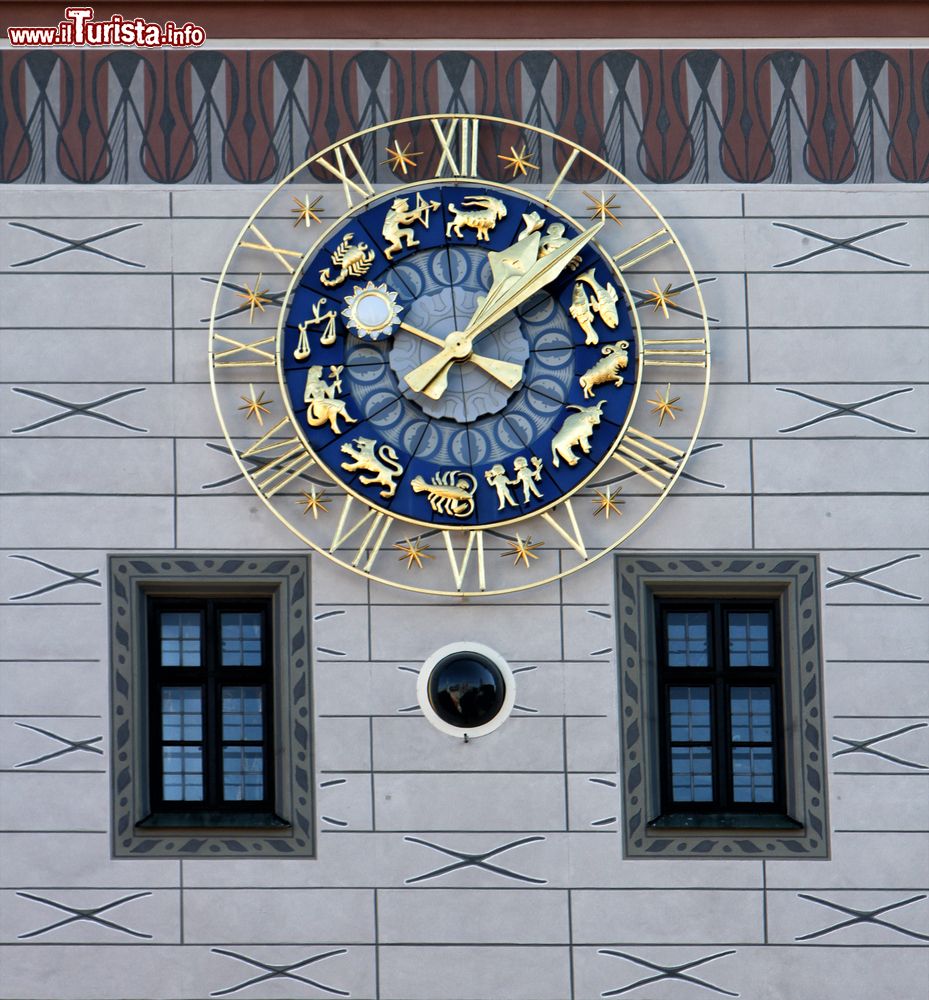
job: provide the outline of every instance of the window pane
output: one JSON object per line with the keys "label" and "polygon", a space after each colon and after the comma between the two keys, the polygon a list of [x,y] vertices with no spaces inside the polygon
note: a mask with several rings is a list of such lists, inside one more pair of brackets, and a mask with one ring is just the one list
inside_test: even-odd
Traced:
{"label": "window pane", "polygon": [[669,689],[670,705],[671,742],[708,742],[710,738],[710,691],[708,687],[673,687]]}
{"label": "window pane", "polygon": [[262,749],[258,747],[224,747],[223,752],[223,797],[225,801],[242,801],[261,800],[264,794]]}
{"label": "window pane", "polygon": [[203,797],[203,775],[202,752],[201,747],[167,746],[163,748],[163,798],[168,801],[201,801]]}
{"label": "window pane", "polygon": [[198,613],[165,612],[160,615],[160,633],[161,665],[165,667],[199,667],[201,663],[201,619]]}
{"label": "window pane", "polygon": [[167,741],[202,741],[202,697],[200,688],[185,688],[174,687],[162,689],[162,740]]}
{"label": "window pane", "polygon": [[751,613],[729,613],[728,618],[729,640],[729,662],[732,667],[768,667],[770,663],[770,618],[766,612],[753,612]]}
{"label": "window pane", "polygon": [[708,667],[708,615],[704,612],[669,612],[666,619],[667,633],[668,665],[672,667]]}
{"label": "window pane", "polygon": [[263,739],[262,689],[258,687],[224,687],[222,693],[222,719],[223,741],[247,741]]}
{"label": "window pane", "polygon": [[261,641],[262,615],[258,613],[223,613],[221,616],[222,666],[261,666]]}
{"label": "window pane", "polygon": [[772,738],[772,693],[769,687],[738,687],[731,690],[730,696],[731,728],[731,739],[735,742],[770,742]]}
{"label": "window pane", "polygon": [[673,747],[671,753],[672,781],[672,797],[675,802],[706,802],[713,800],[712,764],[710,748],[701,747]]}
{"label": "window pane", "polygon": [[771,748],[746,747],[734,747],[732,751],[733,783],[733,797],[735,802],[774,802],[773,780],[773,752]]}

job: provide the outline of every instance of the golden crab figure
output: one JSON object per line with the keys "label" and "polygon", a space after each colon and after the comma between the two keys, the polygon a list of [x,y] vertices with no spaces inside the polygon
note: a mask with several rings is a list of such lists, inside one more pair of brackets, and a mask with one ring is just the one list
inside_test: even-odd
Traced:
{"label": "golden crab figure", "polygon": [[345,297],[345,307],[342,312],[347,328],[359,337],[374,340],[386,339],[393,333],[403,306],[397,303],[397,292],[389,290],[386,284],[376,285],[370,281],[363,287],[355,285],[353,293]]}

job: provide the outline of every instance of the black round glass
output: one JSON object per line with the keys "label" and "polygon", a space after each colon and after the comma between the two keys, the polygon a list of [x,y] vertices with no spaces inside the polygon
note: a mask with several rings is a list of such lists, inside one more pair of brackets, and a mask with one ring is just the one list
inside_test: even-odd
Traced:
{"label": "black round glass", "polygon": [[431,705],[439,717],[449,725],[463,729],[474,729],[489,723],[500,711],[505,699],[505,681],[499,669],[489,660],[475,652],[460,652],[447,657],[439,662],[431,672],[428,685],[428,694]]}

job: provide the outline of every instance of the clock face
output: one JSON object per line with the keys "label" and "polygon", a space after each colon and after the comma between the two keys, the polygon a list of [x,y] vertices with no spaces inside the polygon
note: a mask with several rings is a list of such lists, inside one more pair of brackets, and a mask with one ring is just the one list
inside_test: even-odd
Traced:
{"label": "clock face", "polygon": [[[211,325],[211,381],[229,446],[250,485],[291,529],[320,552],[355,571],[397,586],[440,593],[478,593],[521,589],[573,572],[613,549],[653,512],[680,474],[702,420],[709,374],[708,328],[698,281],[675,235],[646,199],[617,172],[575,144],[528,126],[483,117],[425,116],[371,128],[317,154],[272,191],[242,230],[217,286]],[[535,170],[526,142],[549,156],[552,177],[533,185]],[[506,154],[492,153],[515,129],[523,139]],[[593,192],[571,180],[594,172]]]}
{"label": "clock face", "polygon": [[[372,507],[425,528],[463,529],[504,525],[548,509],[576,491],[602,467],[619,442],[641,373],[633,328],[616,269],[578,223],[531,196],[480,183],[414,185],[376,200],[332,229],[295,276],[281,340],[280,366],[291,419],[322,469],[345,490]],[[467,351],[441,365],[442,344],[479,323],[483,311],[500,312],[511,300],[514,305],[470,339]],[[309,333],[306,318],[335,312],[330,334]],[[605,358],[611,377],[596,385],[592,374]],[[526,278],[543,269],[543,286]]]}

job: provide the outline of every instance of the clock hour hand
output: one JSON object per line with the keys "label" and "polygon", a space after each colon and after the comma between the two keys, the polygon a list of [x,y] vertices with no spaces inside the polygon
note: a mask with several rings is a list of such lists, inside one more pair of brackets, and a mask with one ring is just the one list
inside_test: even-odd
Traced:
{"label": "clock hour hand", "polygon": [[[469,360],[508,388],[513,388],[519,383],[523,374],[523,365],[478,354],[470,353]],[[415,336],[428,342],[444,348],[448,340],[428,333],[405,322],[399,322],[400,327]],[[442,392],[446,389],[443,383]]]}
{"label": "clock hour hand", "polygon": [[447,386],[447,370],[453,362],[472,358],[471,345],[479,335],[557,277],[580,250],[599,232],[603,225],[601,221],[583,232],[558,250],[537,260],[539,236],[534,234],[519,240],[506,250],[489,254],[494,279],[487,296],[472,316],[464,331],[452,333],[445,339],[443,349],[406,375],[405,380],[410,387],[432,398],[439,399]]}

